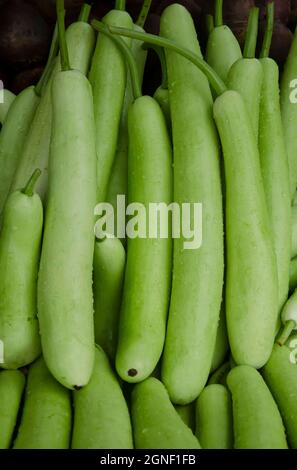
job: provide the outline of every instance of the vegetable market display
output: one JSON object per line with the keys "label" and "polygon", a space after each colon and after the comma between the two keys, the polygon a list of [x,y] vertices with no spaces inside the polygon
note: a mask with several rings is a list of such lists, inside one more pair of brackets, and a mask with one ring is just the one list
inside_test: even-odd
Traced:
{"label": "vegetable market display", "polygon": [[[297,449],[297,54],[297,32],[282,70],[270,55],[274,31],[279,25],[279,4],[249,5],[244,46],[225,23],[223,1],[216,0],[207,17],[208,39],[204,59],[190,6],[165,1],[161,11],[159,36],[144,30],[153,1],[143,0],[137,21],[131,17],[125,0],[118,0],[101,20],[90,20],[91,6],[83,3],[78,19],[65,28],[65,1],[56,0],[57,17],[47,63],[39,82],[16,94],[5,88],[0,109],[0,408],[0,449]],[[202,207],[200,245],[189,248],[194,232],[176,234],[176,227],[186,221],[173,210],[191,205]],[[167,220],[155,237],[142,234],[139,220],[133,225],[133,214],[143,211],[147,223],[152,204],[167,207]],[[143,82],[148,82],[147,51],[160,61],[162,79],[152,96],[142,94]],[[115,224],[99,207],[107,203],[118,214],[120,197],[125,198],[124,233],[118,217]],[[195,214],[188,210],[188,223],[197,228]],[[98,236],[97,226],[105,227],[104,236]]]}

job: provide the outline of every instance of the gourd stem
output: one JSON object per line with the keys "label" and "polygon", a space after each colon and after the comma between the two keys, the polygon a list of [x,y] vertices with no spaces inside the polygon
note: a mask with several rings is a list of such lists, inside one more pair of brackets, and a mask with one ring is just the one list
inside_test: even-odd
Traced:
{"label": "gourd stem", "polygon": [[[161,36],[135,31],[131,29],[124,28],[106,25],[103,24],[103,26],[107,28],[111,34],[137,39],[144,42],[171,50],[184,57],[200,69],[204,73],[216,95],[220,95],[227,91],[227,88],[225,84],[218,75],[206,62],[193,52],[180,46],[175,42]],[[92,20],[92,26],[99,32],[102,27],[102,23],[96,20]]]}
{"label": "gourd stem", "polygon": [[105,24],[101,22],[97,22],[97,28],[99,32],[104,34],[114,41],[124,55],[129,67],[130,74],[133,92],[134,98],[135,100],[142,96],[141,84],[137,67],[134,57],[130,49],[121,37],[116,37],[109,31],[109,27]]}
{"label": "gourd stem", "polygon": [[273,33],[274,27],[274,2],[267,4],[267,23],[264,38],[260,55],[261,58],[265,58],[269,57],[272,40]]}
{"label": "gourd stem", "polygon": [[207,16],[206,14],[206,25],[208,34],[209,36],[214,29],[214,20],[213,15],[208,14]]}
{"label": "gourd stem", "polygon": [[135,24],[143,28],[144,26],[148,15],[151,7],[152,0],[144,0],[139,16]]}
{"label": "gourd stem", "polygon": [[34,193],[34,189],[37,181],[39,178],[41,174],[41,170],[40,169],[36,169],[33,173],[24,189],[22,191],[24,194],[30,197],[32,197]]}
{"label": "gourd stem", "polygon": [[243,55],[244,58],[255,58],[256,49],[258,33],[259,10],[260,9],[256,7],[252,7],[250,11],[248,22],[246,37]]}
{"label": "gourd stem", "polygon": [[223,0],[216,0],[215,3],[215,19],[214,21],[215,27],[219,27],[223,25]]}
{"label": "gourd stem", "polygon": [[91,5],[84,3],[81,9],[80,14],[78,20],[78,21],[83,22],[88,22],[91,10]]}
{"label": "gourd stem", "polygon": [[282,346],[285,344],[293,330],[296,328],[296,323],[294,320],[290,320],[286,322],[285,321],[284,327],[280,335],[277,340],[277,343]]}
{"label": "gourd stem", "polygon": [[126,5],[126,0],[116,0],[115,4],[115,8],[116,10],[125,11]]}
{"label": "gourd stem", "polygon": [[57,15],[58,29],[59,41],[61,61],[61,69],[62,71],[66,71],[70,70],[70,65],[67,45],[65,31],[65,17],[64,0],[57,0],[56,3]]}
{"label": "gourd stem", "polygon": [[56,22],[53,35],[49,53],[47,62],[44,70],[40,79],[37,84],[35,88],[35,91],[38,96],[42,95],[50,76],[53,67],[53,63],[58,53],[59,49],[59,48],[58,26]]}

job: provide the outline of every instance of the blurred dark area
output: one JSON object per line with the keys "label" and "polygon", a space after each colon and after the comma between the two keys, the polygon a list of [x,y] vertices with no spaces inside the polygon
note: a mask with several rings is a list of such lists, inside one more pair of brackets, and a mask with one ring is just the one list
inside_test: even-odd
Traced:
{"label": "blurred dark area", "polygon": [[[17,93],[30,84],[35,84],[41,76],[49,49],[56,16],[55,7],[55,0],[0,0],[1,13],[0,18],[0,78],[6,87]],[[297,0],[275,0],[275,26],[271,51],[271,56],[282,66],[288,53],[297,21]],[[169,0],[152,0],[152,7],[145,26],[147,32],[158,33],[162,11],[171,3],[179,3],[185,6],[191,14],[195,23],[202,50],[204,50],[207,42],[206,15],[214,13],[214,0],[181,0],[176,2]],[[231,28],[243,47],[244,43],[248,16],[250,8],[255,5],[260,8],[259,44],[261,43],[265,29],[266,19],[266,6],[269,0],[224,0],[224,23]],[[144,87],[146,92],[153,90],[160,84],[160,69],[158,59],[152,50],[148,58],[147,72]],[[96,0],[91,2],[92,6],[91,19],[95,18],[100,19],[114,6],[114,0]],[[66,14],[66,21],[68,25],[77,19],[83,2],[82,0],[65,0]],[[142,0],[126,0],[127,11],[136,19],[141,9]]]}

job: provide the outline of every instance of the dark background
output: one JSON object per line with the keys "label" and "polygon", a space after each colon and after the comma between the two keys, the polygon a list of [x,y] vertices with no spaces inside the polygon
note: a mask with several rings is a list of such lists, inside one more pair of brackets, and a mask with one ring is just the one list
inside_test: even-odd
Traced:
{"label": "dark background", "polygon": [[[4,86],[17,93],[27,86],[36,83],[42,73],[48,52],[55,19],[55,0],[0,0],[0,78],[4,82]],[[271,56],[282,66],[288,53],[297,21],[297,0],[275,0],[276,18],[274,34],[271,52]],[[265,25],[265,6],[268,0],[224,0],[224,21],[233,31],[242,45],[244,41],[249,9],[255,5],[261,7],[260,18],[260,24],[259,45],[261,42]],[[191,13],[197,27],[197,32],[202,47],[204,50],[207,37],[205,15],[213,12],[213,0],[181,0],[176,2],[185,5]],[[146,78],[144,86],[146,92],[150,93],[159,85],[160,73],[158,61],[153,52],[151,52],[148,61]],[[160,15],[165,7],[175,1],[165,0],[153,0],[151,11],[145,26],[148,32],[158,33]],[[92,2],[91,18],[102,18],[114,5],[114,0],[97,0]],[[64,0],[67,13],[67,23],[75,21],[78,17],[83,0]],[[141,8],[142,0],[127,0],[127,10],[136,19]]]}

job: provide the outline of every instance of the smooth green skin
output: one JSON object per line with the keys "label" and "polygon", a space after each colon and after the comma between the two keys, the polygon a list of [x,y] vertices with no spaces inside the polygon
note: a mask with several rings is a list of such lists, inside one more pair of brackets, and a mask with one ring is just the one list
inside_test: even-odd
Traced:
{"label": "smooth green skin", "polygon": [[231,365],[231,361],[229,358],[229,360],[221,365],[210,377],[208,381],[208,385],[215,384],[220,384],[225,385],[226,383],[226,377],[230,370],[233,366],[233,362]]}
{"label": "smooth green skin", "polygon": [[259,128],[260,106],[263,78],[263,71],[261,63],[258,59],[250,59],[244,58],[234,63],[229,72],[228,77],[226,82],[228,89],[236,91],[240,93],[246,105],[248,113],[256,139],[258,140]]}
{"label": "smooth green skin", "polygon": [[16,423],[21,401],[22,396],[25,385],[25,377],[23,373],[19,371],[11,371],[2,371],[0,374],[0,394],[1,398],[0,403],[0,420],[1,424],[0,429],[0,449],[8,449],[10,446],[12,437]]}
{"label": "smooth green skin", "polygon": [[243,99],[237,91],[227,91],[217,99],[214,105],[214,116],[220,135],[223,149],[226,184],[226,235],[227,257],[226,288],[226,313],[228,333],[232,354],[237,364],[247,364],[259,369],[268,361],[273,346],[278,314],[278,279],[269,218],[266,203],[257,145],[247,110]]}
{"label": "smooth green skin", "polygon": [[88,383],[93,369],[94,355],[94,333],[93,310],[92,277],[94,242],[94,220],[93,213],[96,202],[96,164],[95,131],[91,85],[81,72],[72,70],[58,73],[53,82],[52,92],[53,120],[50,156],[48,205],[47,209],[38,284],[38,313],[44,358],[54,377],[66,387],[83,386]]}
{"label": "smooth green skin", "polygon": [[276,404],[268,388],[259,372],[249,366],[237,366],[230,371],[227,378],[227,383],[232,395],[233,418],[234,430],[234,447],[237,449],[288,449],[283,422]]}
{"label": "smooth green skin", "polygon": [[260,109],[259,132],[259,145],[260,161],[267,206],[270,219],[272,235],[277,264],[279,301],[279,308],[281,309],[288,297],[289,283],[289,269],[291,254],[291,199],[289,187],[289,173],[288,160],[283,131],[281,116],[279,96],[279,71],[277,63],[270,58],[260,59],[263,72],[263,82]]}
{"label": "smooth green skin", "polygon": [[280,95],[281,101],[281,108],[283,128],[288,157],[290,176],[290,186],[291,196],[293,199],[297,184],[297,157],[296,159],[297,151],[296,131],[297,119],[297,104],[291,101],[290,97],[296,86],[293,88],[290,86],[291,82],[297,78],[297,31],[296,29],[292,44],[285,64],[281,80],[281,91]]}
{"label": "smooth green skin", "polygon": [[171,131],[171,126],[172,128],[171,119],[170,105],[169,96],[169,90],[161,86],[156,89],[156,90],[153,97],[159,104],[162,110],[166,120],[167,126],[170,133]]}
{"label": "smooth green skin", "polygon": [[227,332],[226,317],[225,309],[222,309],[220,315],[219,321],[216,338],[215,346],[212,359],[212,363],[210,373],[214,372],[216,370],[221,366],[225,359],[227,355],[229,348],[229,344]]}
{"label": "smooth green skin", "polygon": [[[109,180],[116,152],[123,105],[127,80],[127,71],[125,61],[123,55],[114,42],[104,34],[99,34],[92,62],[89,78],[93,90],[96,133],[97,169],[97,202],[102,202],[106,199]],[[105,24],[133,29],[133,22],[129,14],[124,11],[111,10],[102,20]],[[130,46],[131,40],[124,38],[125,42]]]}
{"label": "smooth green skin", "polygon": [[108,355],[110,359],[114,360],[117,345],[118,331],[118,322],[121,303],[126,257],[125,249],[119,239],[115,238],[107,238],[102,241],[95,243],[94,256],[93,288],[94,296],[94,307],[95,337],[96,343],[100,345]]}
{"label": "smooth green skin", "polygon": [[132,394],[132,403],[131,408],[135,447],[137,449],[200,449],[200,444],[188,426],[183,421],[175,409],[171,402],[167,391],[163,384],[158,380],[154,378],[149,378],[134,387]]}
{"label": "smooth green skin", "polygon": [[210,65],[225,83],[227,80],[228,74],[230,69],[235,62],[242,58],[242,53],[238,41],[229,27],[225,25],[221,26],[215,27],[211,32],[208,38],[206,53],[206,61]]}
{"label": "smooth green skin", "polygon": [[[0,213],[2,213],[4,207],[11,187],[12,181],[20,159],[25,141],[40,98],[35,94],[35,87],[31,86],[22,91],[14,100],[10,108],[0,133]],[[35,167],[22,186],[26,184],[36,167]]]}
{"label": "smooth green skin", "polygon": [[[223,253],[223,234],[222,197],[220,179],[220,149],[216,131],[212,116],[212,97],[207,79],[197,68],[174,52],[166,51],[174,148],[174,201],[180,203],[203,203],[203,242],[201,248],[194,250],[185,250],[183,246],[184,238],[174,239],[173,281],[169,316],[162,367],[162,379],[169,393],[171,400],[176,404],[187,404],[195,400],[204,387],[210,372],[222,299],[223,271],[224,258]],[[201,55],[193,21],[188,11],[180,5],[176,4],[168,7],[163,13],[161,20],[161,35],[178,42],[183,46]],[[208,290],[204,286],[212,286]]]}
{"label": "smooth green skin", "polygon": [[194,434],[196,425],[195,422],[195,402],[192,403],[187,405],[177,405],[176,404],[175,409],[183,421],[192,431]]}
{"label": "smooth green skin", "polygon": [[213,384],[205,387],[199,396],[196,403],[196,435],[203,449],[233,449],[233,427],[232,404],[230,393],[224,385],[217,384]]}
{"label": "smooth green skin", "polygon": [[7,200],[3,217],[3,225],[0,237],[0,337],[4,344],[4,362],[1,367],[9,369],[16,369],[32,362],[40,353],[40,344],[39,329],[37,317],[37,281],[43,223],[43,210],[41,201],[38,195],[28,196],[18,191],[11,194]]}
{"label": "smooth green skin", "polygon": [[[169,238],[129,238],[122,305],[120,317],[119,338],[116,360],[117,371],[121,378],[129,382],[138,382],[143,380],[151,374],[159,361],[164,345],[166,324],[169,302],[171,281],[172,257],[172,242],[169,229]],[[136,100],[130,108],[128,118],[129,140],[128,175],[129,203],[135,202],[143,204],[149,212],[149,203],[161,203],[170,204],[172,200],[172,151],[164,116],[157,102],[151,97],[145,96]],[[129,375],[131,368],[138,372],[133,376]]]}
{"label": "smooth green skin", "polygon": [[294,259],[290,261],[290,281],[289,288],[290,292],[294,291],[296,289],[297,285],[297,258]]}
{"label": "smooth green skin", "polygon": [[[34,118],[31,125],[28,136],[25,142],[20,162],[15,175],[12,186],[12,190],[18,189],[24,186],[35,169],[40,168],[42,172],[35,189],[45,202],[48,188],[48,166],[50,147],[52,118],[51,92],[53,79],[57,75],[61,68],[59,59],[57,61],[47,85],[42,96]],[[91,26],[83,22],[77,22],[70,25],[66,32],[66,38],[68,49],[71,68],[76,70],[80,70],[83,74],[87,74],[95,43],[95,33]]]}
{"label": "smooth green skin", "polygon": [[72,416],[71,397],[70,391],[61,386],[53,377],[47,369],[44,359],[41,357],[30,367],[28,375],[25,397],[24,406],[18,433],[13,446],[14,449],[68,449],[70,441]]}
{"label": "smooth green skin", "polygon": [[293,205],[291,208],[291,223],[292,227],[291,244],[291,257],[292,259],[296,257],[297,255],[297,205]]}
{"label": "smooth green skin", "polygon": [[133,449],[133,441],[130,417],[127,404],[117,378],[110,365],[108,358],[100,347],[96,347],[95,356],[95,364],[93,373],[90,381],[88,385],[82,389],[74,392],[74,421],[72,441],[72,449]]}
{"label": "smooth green skin", "polygon": [[[291,351],[287,346],[280,346],[275,343],[270,359],[263,369],[263,376],[277,404],[283,419],[287,434],[290,447],[297,450],[297,368],[295,363],[292,363],[290,359]],[[296,359],[296,354],[294,356]]]}
{"label": "smooth green skin", "polygon": [[[117,203],[117,195],[127,195],[128,191],[128,110],[134,99],[130,76],[130,72],[127,70],[127,82],[123,105],[118,136],[117,148],[114,159],[112,170],[108,184],[107,197],[107,202],[111,203],[116,211]],[[147,55],[147,51],[142,48],[143,43],[140,41],[132,40],[131,45],[131,51],[134,57],[138,70],[140,80],[142,81]],[[136,25],[132,25],[134,30],[143,32],[144,30]],[[115,231],[116,229],[116,222],[115,220]],[[120,240],[124,242],[125,238]]]}
{"label": "smooth green skin", "polygon": [[16,97],[16,95],[7,89],[3,89],[3,102],[0,102],[0,123],[2,126],[8,113],[9,109],[11,106]]}

